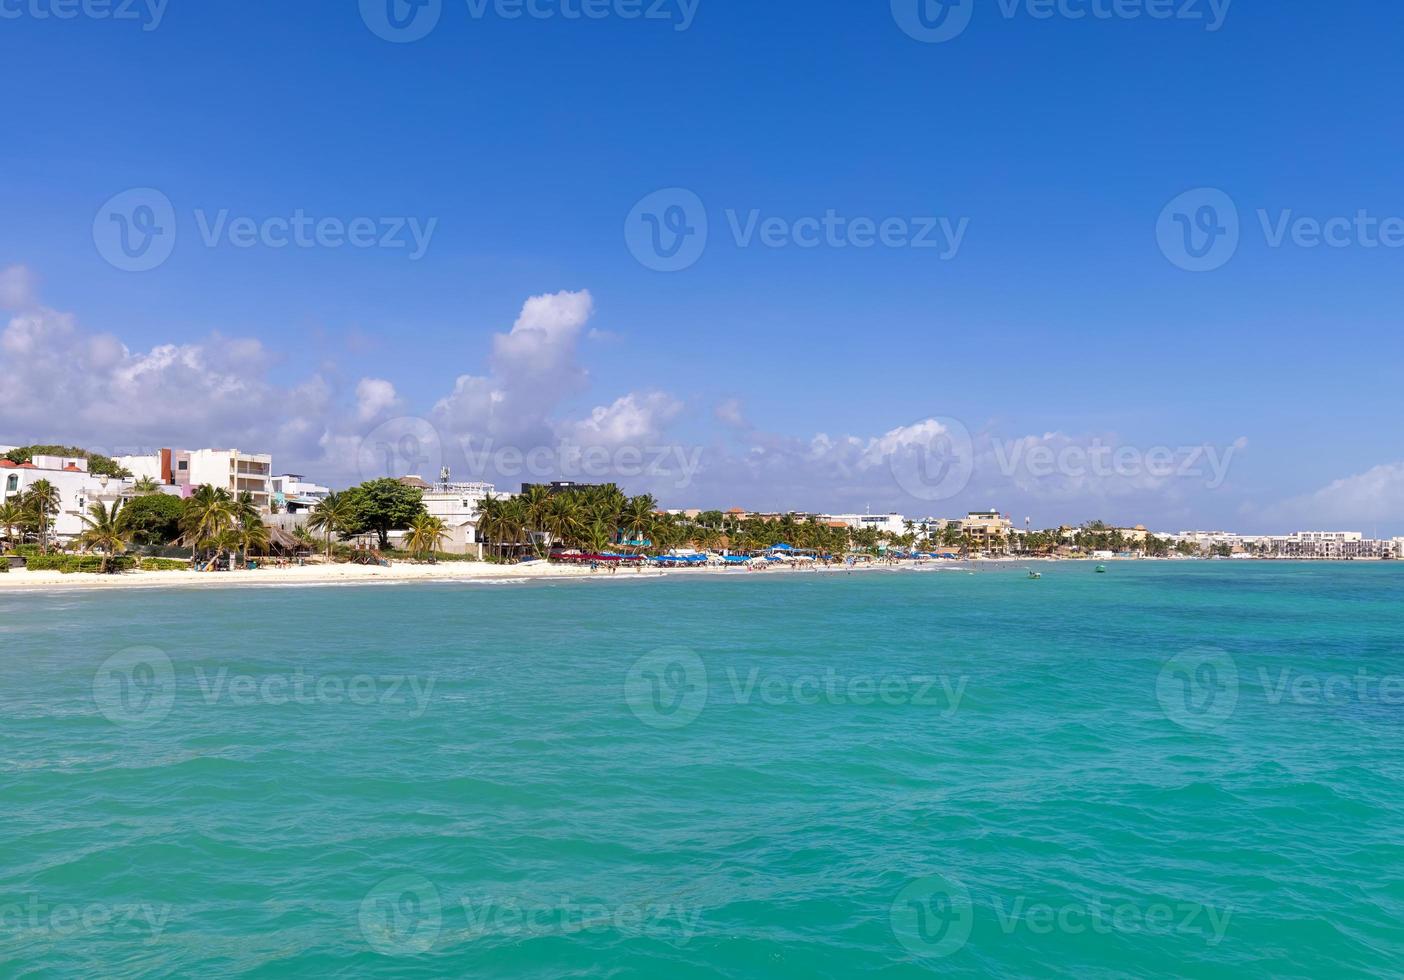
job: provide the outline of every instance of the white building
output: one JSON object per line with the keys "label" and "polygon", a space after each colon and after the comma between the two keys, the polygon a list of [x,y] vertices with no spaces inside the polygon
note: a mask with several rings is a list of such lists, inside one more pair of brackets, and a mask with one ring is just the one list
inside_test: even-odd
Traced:
{"label": "white building", "polygon": [[[498,494],[491,483],[463,483],[441,482],[430,485],[418,476],[401,477],[400,482],[421,490],[423,503],[428,514],[443,520],[447,536],[440,550],[452,554],[474,554],[482,558],[481,537],[476,533],[480,505],[488,496],[509,498],[512,494]],[[401,547],[408,531],[392,531],[390,537]]]}
{"label": "white building", "polygon": [[855,530],[872,529],[895,536],[908,534],[907,520],[903,515],[895,513],[882,514],[884,515],[855,514],[818,515],[819,521],[842,523]]}
{"label": "white building", "polygon": [[1375,559],[1400,557],[1397,541],[1368,539],[1361,532],[1349,531],[1299,531],[1288,535],[1270,536],[1262,539],[1270,555],[1286,558],[1321,559]]}
{"label": "white building", "polygon": [[282,474],[271,477],[269,490],[272,505],[282,512],[296,513],[311,509],[333,492],[329,487],[306,481],[301,474]]}
{"label": "white building", "polygon": [[52,534],[60,541],[68,541],[78,536],[87,527],[82,519],[91,504],[98,501],[109,507],[131,486],[131,481],[89,473],[87,459],[81,456],[67,457],[36,455],[32,460],[18,464],[6,459],[0,459],[0,502],[6,502],[23,496],[34,483],[45,479],[58,490],[60,500],[58,513],[53,517]]}
{"label": "white building", "polygon": [[236,449],[162,450],[153,455],[117,457],[117,462],[137,478],[148,477],[165,486],[179,487],[181,496],[188,497],[201,486],[208,485],[229,490],[232,494],[251,493],[256,507],[268,513],[272,499],[272,457],[268,454],[248,454]]}

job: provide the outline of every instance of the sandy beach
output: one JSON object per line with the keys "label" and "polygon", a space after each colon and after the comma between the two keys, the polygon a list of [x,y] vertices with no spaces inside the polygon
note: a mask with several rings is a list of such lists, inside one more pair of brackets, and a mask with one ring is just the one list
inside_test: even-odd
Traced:
{"label": "sandy beach", "polygon": [[[164,571],[134,571],[109,575],[16,569],[0,575],[0,593],[30,590],[154,588],[179,587],[207,588],[395,584],[423,582],[457,582],[520,583],[549,579],[631,580],[682,575],[687,576],[767,577],[798,575],[835,575],[853,572],[877,572],[918,567],[912,562],[862,564],[854,567],[834,566],[825,568],[777,567],[754,571],[731,568],[667,569],[647,568],[591,571],[588,567],[540,562],[514,565],[479,562],[445,562],[437,564],[398,562],[387,567],[350,564],[315,564],[222,572]],[[921,568],[952,570],[969,566],[963,562],[926,562]]]}

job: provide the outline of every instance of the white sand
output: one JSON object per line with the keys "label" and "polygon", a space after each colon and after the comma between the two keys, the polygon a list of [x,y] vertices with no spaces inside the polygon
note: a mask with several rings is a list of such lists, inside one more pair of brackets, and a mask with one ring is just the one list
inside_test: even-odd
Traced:
{"label": "white sand", "polygon": [[[109,575],[20,570],[0,574],[0,593],[33,590],[179,587],[301,586],[379,584],[426,582],[523,582],[541,579],[591,579],[621,581],[677,575],[696,575],[759,578],[808,574],[829,575],[913,567],[907,561],[894,566],[883,563],[861,564],[852,569],[840,566],[821,569],[776,566],[757,571],[735,568],[673,569],[668,570],[619,568],[615,573],[602,568],[593,572],[586,566],[539,563],[508,565],[480,562],[442,562],[436,565],[396,562],[388,567],[347,564],[312,564],[282,568],[272,567],[224,572],[160,571],[135,571]],[[926,569],[965,567],[963,562],[925,562]]]}

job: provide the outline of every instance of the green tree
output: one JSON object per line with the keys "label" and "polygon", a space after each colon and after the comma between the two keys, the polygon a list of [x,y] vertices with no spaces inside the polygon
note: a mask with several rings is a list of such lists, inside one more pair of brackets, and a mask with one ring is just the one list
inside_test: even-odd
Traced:
{"label": "green tree", "polygon": [[9,500],[0,505],[0,526],[4,529],[6,544],[14,545],[15,530],[24,528],[28,523],[29,517],[21,503],[17,500]]}
{"label": "green tree", "polygon": [[161,493],[160,484],[154,479],[148,476],[144,476],[134,482],[132,492],[138,496],[144,496]]}
{"label": "green tree", "polygon": [[233,529],[235,521],[235,503],[226,489],[203,485],[186,501],[180,521],[183,542],[192,549],[192,561],[199,550],[207,548],[223,551],[227,540],[225,534]]}
{"label": "green tree", "polygon": [[39,534],[42,551],[47,553],[50,527],[61,506],[61,498],[59,490],[49,480],[39,479],[29,487],[23,498],[23,504]]}
{"label": "green tree", "polygon": [[348,531],[353,534],[376,533],[381,550],[389,548],[388,534],[390,530],[407,530],[415,517],[425,512],[420,489],[407,486],[392,478],[383,478],[364,483],[344,491],[351,501],[352,515]]}
{"label": "green tree", "polygon": [[108,573],[111,560],[128,547],[129,533],[122,521],[122,502],[118,499],[108,508],[100,502],[93,502],[88,509],[88,514],[80,516],[85,526],[78,539],[79,546],[87,550],[98,550],[102,552],[101,572]]}
{"label": "green tree", "polygon": [[439,550],[443,542],[448,536],[444,520],[426,513],[420,513],[411,520],[407,542],[408,549],[417,556],[424,556]]}
{"label": "green tree", "polygon": [[325,537],[327,559],[331,558],[332,548],[331,539],[333,534],[339,535],[348,534],[356,518],[356,514],[353,500],[345,493],[333,492],[318,502],[313,509],[308,520],[308,526],[311,530],[322,532]]}
{"label": "green tree", "polygon": [[122,521],[135,543],[141,546],[158,546],[170,544],[179,540],[182,534],[181,519],[185,509],[185,502],[176,496],[162,493],[157,493],[129,499],[122,508]]}

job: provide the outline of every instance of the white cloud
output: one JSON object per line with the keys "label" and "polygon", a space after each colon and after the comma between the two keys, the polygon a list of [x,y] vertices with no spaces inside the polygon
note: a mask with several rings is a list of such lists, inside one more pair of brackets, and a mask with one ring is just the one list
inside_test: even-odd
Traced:
{"label": "white cloud", "polygon": [[593,313],[593,299],[588,291],[562,292],[529,297],[510,331],[493,337],[488,376],[462,375],[456,381],[453,391],[434,406],[435,422],[451,433],[536,445],[550,440],[554,432],[548,416],[561,401],[584,387],[588,375],[579,362],[579,346],[583,329]]}
{"label": "white cloud", "polygon": [[356,388],[357,408],[357,417],[362,422],[367,422],[385,413],[399,404],[399,399],[394,385],[388,380],[367,377],[360,380]]}
{"label": "white cloud", "polygon": [[664,428],[682,411],[683,403],[662,392],[629,393],[609,405],[594,408],[588,417],[579,421],[562,425],[559,430],[562,437],[575,444],[586,446],[632,446],[643,447],[655,444],[663,438]]}
{"label": "white cloud", "polygon": [[1404,462],[1378,465],[1364,472],[1339,479],[1311,493],[1288,499],[1265,509],[1263,517],[1280,525],[1283,530],[1349,530],[1372,531],[1375,523],[1386,523],[1396,527],[1404,522]]}

